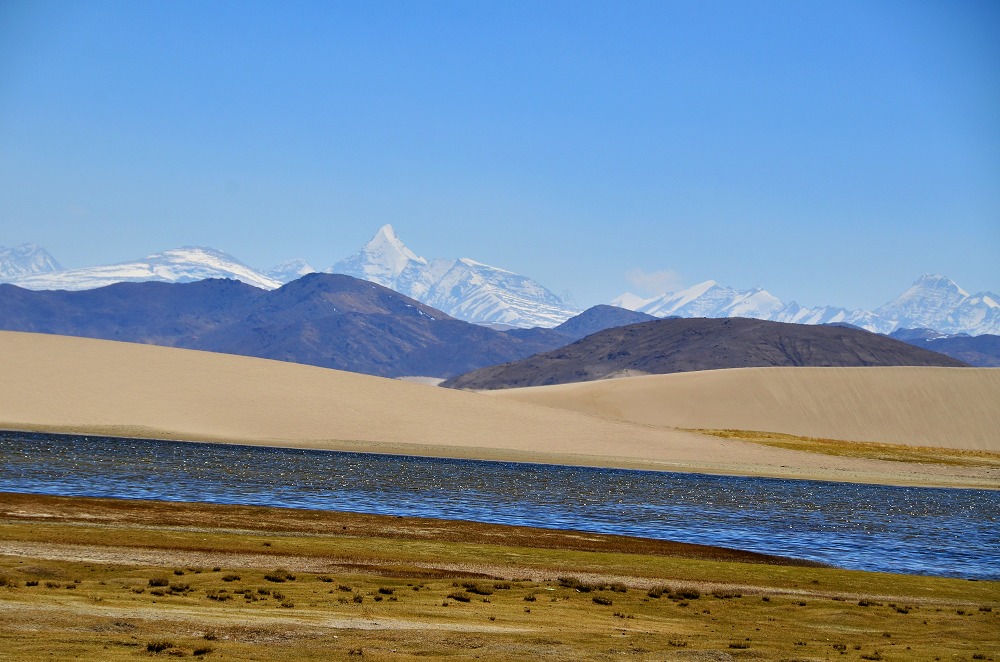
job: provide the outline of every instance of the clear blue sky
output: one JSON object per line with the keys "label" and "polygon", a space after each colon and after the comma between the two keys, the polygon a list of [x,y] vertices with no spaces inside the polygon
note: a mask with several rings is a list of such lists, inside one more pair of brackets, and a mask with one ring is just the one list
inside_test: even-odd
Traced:
{"label": "clear blue sky", "polygon": [[273,2],[5,0],[0,6],[0,245],[40,242],[68,267],[122,261],[179,245],[210,245],[261,268],[299,256],[321,269],[357,250],[383,223],[392,223],[408,246],[426,257],[469,257],[532,276],[556,292],[571,290],[582,305],[604,302],[626,290],[693,284],[711,278],[736,287],[763,286],[784,300],[873,308],[899,293],[924,272],[944,273],[970,290],[1000,290],[1000,3],[993,1],[639,1]]}

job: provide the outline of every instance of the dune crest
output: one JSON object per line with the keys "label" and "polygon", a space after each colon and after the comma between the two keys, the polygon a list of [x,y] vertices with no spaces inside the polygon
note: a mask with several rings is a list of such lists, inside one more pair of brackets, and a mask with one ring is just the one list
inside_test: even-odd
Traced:
{"label": "dune crest", "polygon": [[824,438],[972,450],[1000,451],[1000,370],[938,367],[869,367],[857,368],[769,367],[728,369],[638,377],[487,392],[490,397],[539,404],[631,422],[679,428],[754,430]]}
{"label": "dune crest", "polygon": [[0,364],[5,372],[0,384],[0,429],[122,436],[497,460],[897,484],[978,487],[996,487],[998,482],[988,469],[839,458],[690,433],[670,427],[609,417],[607,412],[575,411],[511,399],[512,394],[485,395],[297,364],[207,352],[44,334],[0,332]]}

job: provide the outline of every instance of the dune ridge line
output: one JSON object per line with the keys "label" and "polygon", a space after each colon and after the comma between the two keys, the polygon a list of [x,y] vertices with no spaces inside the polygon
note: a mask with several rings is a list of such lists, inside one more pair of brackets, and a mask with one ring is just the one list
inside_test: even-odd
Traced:
{"label": "dune ridge line", "polygon": [[19,332],[0,332],[0,361],[6,377],[0,381],[0,428],[341,450],[582,465],[913,485],[1000,487],[1000,481],[986,469],[946,467],[828,457],[707,436],[643,421],[636,422],[509,399],[277,361],[129,343]]}

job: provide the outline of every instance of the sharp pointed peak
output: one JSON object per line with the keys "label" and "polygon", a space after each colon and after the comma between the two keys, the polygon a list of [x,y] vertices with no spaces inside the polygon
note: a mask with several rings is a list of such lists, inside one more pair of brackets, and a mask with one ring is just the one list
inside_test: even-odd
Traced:
{"label": "sharp pointed peak", "polygon": [[914,283],[915,284],[946,281],[944,282],[954,282],[948,278],[940,274],[929,273],[925,273],[917,279]]}
{"label": "sharp pointed peak", "polygon": [[392,246],[397,250],[415,259],[422,259],[415,255],[402,241],[391,224],[383,224],[376,232],[365,246],[366,249],[373,249],[387,244]]}
{"label": "sharp pointed peak", "polygon": [[960,293],[965,297],[970,295],[953,280],[943,275],[927,273],[923,275],[914,282],[910,289],[915,289],[928,287],[939,288],[945,288],[953,290]]}
{"label": "sharp pointed peak", "polygon": [[376,237],[381,236],[398,239],[395,229],[392,225],[387,223],[381,226],[377,231],[374,236]]}

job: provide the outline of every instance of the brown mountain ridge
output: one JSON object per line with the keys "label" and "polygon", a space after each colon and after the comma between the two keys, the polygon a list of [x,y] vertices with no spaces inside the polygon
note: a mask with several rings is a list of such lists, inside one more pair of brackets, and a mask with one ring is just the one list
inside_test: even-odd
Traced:
{"label": "brown mountain ridge", "polygon": [[443,382],[442,387],[485,390],[590,381],[625,375],[670,373],[746,367],[790,367],[935,366],[960,367],[968,365],[952,358],[880,335],[851,327],[802,325],[743,318],[679,318],[658,320],[604,330],[564,347],[517,361],[479,369]]}

